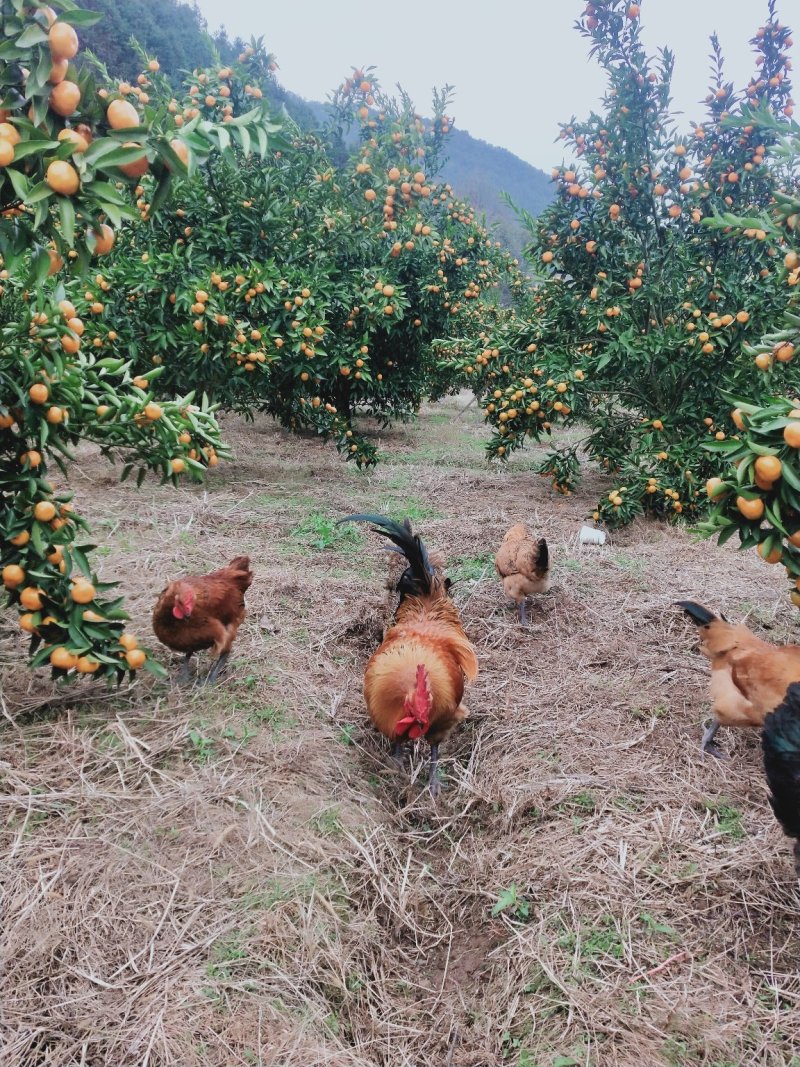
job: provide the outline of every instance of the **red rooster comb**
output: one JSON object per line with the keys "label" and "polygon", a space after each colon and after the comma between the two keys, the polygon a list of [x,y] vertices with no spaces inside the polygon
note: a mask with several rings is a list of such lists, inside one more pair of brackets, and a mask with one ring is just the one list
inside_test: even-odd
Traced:
{"label": "red rooster comb", "polygon": [[416,683],[414,691],[407,696],[404,703],[404,716],[396,725],[395,736],[399,737],[405,734],[411,739],[415,739],[426,734],[430,726],[430,713],[432,706],[432,696],[427,669],[423,664],[418,664],[416,672]]}

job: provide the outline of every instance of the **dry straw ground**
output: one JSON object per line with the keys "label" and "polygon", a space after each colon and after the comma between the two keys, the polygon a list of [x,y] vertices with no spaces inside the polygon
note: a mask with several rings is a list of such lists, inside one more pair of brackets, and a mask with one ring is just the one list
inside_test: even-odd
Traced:
{"label": "dry straw ground", "polygon": [[[485,467],[478,418],[452,401],[383,436],[391,458],[372,475],[358,475],[315,439],[288,439],[267,421],[225,426],[238,454],[201,489],[118,488],[111,472],[87,453],[73,480],[100,540],[104,576],[120,576],[139,634],[149,635],[149,609],[164,579],[250,552],[257,575],[230,674],[216,689],[184,690],[152,681],[112,696],[85,686],[56,696],[26,672],[13,619],[2,618],[1,852],[0,1056],[4,1067],[211,1067],[240,1064],[267,1067],[522,1067],[800,1064],[798,900],[787,846],[768,809],[756,735],[724,736],[731,762],[701,761],[698,752],[708,681],[692,628],[671,605],[686,596],[741,617],[775,641],[798,635],[781,576],[752,557],[700,543],[662,524],[641,523],[602,548],[577,546],[576,533],[601,481],[591,474],[579,497],[559,498],[531,470],[535,451],[502,470]],[[399,776],[364,719],[359,680],[384,618],[385,553],[366,530],[333,529],[334,518],[363,507],[411,517],[429,542],[444,552],[483,671],[468,696],[472,717],[444,748],[447,789],[436,806],[424,791],[424,752]],[[555,582],[523,631],[493,575],[491,557],[503,527],[521,518],[549,537]]]}

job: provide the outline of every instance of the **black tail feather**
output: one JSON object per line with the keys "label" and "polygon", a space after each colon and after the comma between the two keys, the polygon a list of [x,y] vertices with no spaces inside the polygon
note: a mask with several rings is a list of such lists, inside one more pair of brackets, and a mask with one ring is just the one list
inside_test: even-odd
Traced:
{"label": "black tail feather", "polygon": [[373,514],[353,514],[341,519],[339,523],[354,521],[365,521],[373,524],[373,531],[390,539],[397,548],[408,560],[409,567],[403,577],[407,586],[412,586],[406,591],[420,594],[430,594],[436,581],[436,573],[430,561],[427,550],[418,535],[413,534],[409,520],[405,519],[402,524],[384,516]]}
{"label": "black tail feather", "polygon": [[543,537],[539,539],[538,546],[538,564],[540,569],[545,573],[549,568],[549,549],[546,539]]}
{"label": "black tail feather", "polygon": [[706,625],[713,621],[718,620],[719,617],[715,615],[707,609],[695,602],[687,601],[680,601],[675,604],[684,610],[692,619],[697,625]]}
{"label": "black tail feather", "polygon": [[[800,841],[800,683],[793,683],[788,689],[784,701],[776,710],[765,717],[762,735],[762,748],[765,772],[770,791],[769,800],[778,821],[787,835]],[[795,845],[795,863],[800,875],[800,845]]]}

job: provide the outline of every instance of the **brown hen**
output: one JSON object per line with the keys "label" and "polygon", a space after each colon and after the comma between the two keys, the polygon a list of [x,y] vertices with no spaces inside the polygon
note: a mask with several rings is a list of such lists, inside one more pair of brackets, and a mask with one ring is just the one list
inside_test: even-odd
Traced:
{"label": "brown hen", "polygon": [[507,596],[518,604],[520,622],[524,625],[528,620],[525,603],[528,596],[546,592],[550,586],[548,545],[544,538],[535,539],[524,524],[515,524],[507,532],[495,557],[495,566]]}
{"label": "brown hen", "polygon": [[745,727],[761,727],[766,715],[781,704],[791,683],[800,681],[800,645],[775,646],[760,639],[745,626],[731,624],[694,602],[681,601],[677,603],[700,628],[700,650],[711,661],[711,693],[714,718],[703,736],[701,750],[717,757],[723,755],[713,741],[720,726]]}
{"label": "brown hen", "polygon": [[153,616],[153,629],[160,642],[174,651],[184,653],[185,657],[181,672],[181,681],[187,681],[189,677],[189,661],[194,653],[211,648],[216,659],[206,680],[209,684],[215,681],[228,660],[231,648],[245,614],[244,594],[253,581],[249,556],[240,556],[232,560],[226,567],[202,576],[187,576],[172,582],[162,591],[155,605]]}

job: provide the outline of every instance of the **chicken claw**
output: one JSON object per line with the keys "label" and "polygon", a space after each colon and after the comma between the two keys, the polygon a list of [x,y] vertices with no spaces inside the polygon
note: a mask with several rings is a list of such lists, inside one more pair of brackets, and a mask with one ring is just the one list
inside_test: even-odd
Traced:
{"label": "chicken claw", "polygon": [[211,669],[203,684],[208,685],[216,682],[220,674],[224,669],[229,658],[229,653],[223,652],[219,657]]}
{"label": "chicken claw", "polygon": [[705,730],[701,744],[701,753],[704,755],[708,754],[715,758],[725,760],[729,760],[730,758],[713,740],[721,724],[716,718],[713,718],[710,725]]}
{"label": "chicken claw", "polygon": [[442,787],[438,777],[438,762],[439,744],[432,744],[430,750],[429,777],[428,786],[431,796],[435,799],[440,794]]}
{"label": "chicken claw", "polygon": [[190,663],[192,652],[186,654],[178,676],[178,684],[183,685],[191,684]]}

